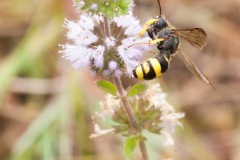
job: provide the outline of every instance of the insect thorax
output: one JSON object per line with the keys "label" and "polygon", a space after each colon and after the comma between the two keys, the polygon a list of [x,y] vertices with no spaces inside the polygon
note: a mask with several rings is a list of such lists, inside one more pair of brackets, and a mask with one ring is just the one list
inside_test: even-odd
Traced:
{"label": "insect thorax", "polygon": [[178,36],[174,33],[170,27],[167,27],[163,29],[157,34],[159,35],[156,35],[156,38],[162,38],[165,40],[163,41],[159,43],[158,43],[157,47],[159,50],[161,55],[162,54],[163,54],[167,56],[170,56],[176,52],[178,48],[180,42]]}

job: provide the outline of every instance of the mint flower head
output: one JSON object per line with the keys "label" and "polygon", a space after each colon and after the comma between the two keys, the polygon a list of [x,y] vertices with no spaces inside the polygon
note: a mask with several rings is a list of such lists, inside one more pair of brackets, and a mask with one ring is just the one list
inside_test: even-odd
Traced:
{"label": "mint flower head", "polygon": [[141,45],[137,43],[147,43],[150,39],[147,37],[139,37],[139,33],[141,29],[139,21],[130,14],[129,15],[121,16],[116,18],[108,19],[106,17],[88,14],[82,14],[77,22],[65,20],[65,26],[68,31],[66,36],[70,43],[62,45],[62,51],[60,51],[64,57],[72,62],[75,69],[82,69],[87,68],[94,73],[101,72],[104,76],[108,76],[113,75],[119,78],[125,71],[128,75],[132,76],[132,71],[136,65],[138,65],[143,53],[150,49],[149,45],[143,44]]}
{"label": "mint flower head", "polygon": [[[175,131],[176,127],[178,126],[182,127],[182,123],[178,120],[184,117],[184,113],[176,112],[173,107],[166,100],[166,94],[162,90],[159,84],[155,84],[150,86],[145,92],[140,95],[134,96],[129,98],[130,103],[134,112],[134,116],[136,117],[137,123],[142,130],[147,130],[150,132],[160,135],[164,138],[164,145],[169,146],[174,145],[174,141],[172,135]],[[111,129],[104,129],[102,131],[96,121],[94,125],[95,131],[90,137],[93,138],[106,134],[119,133],[125,135],[131,134],[131,126],[128,121],[126,114],[124,114],[124,109],[120,99],[112,95],[108,94],[105,98],[105,101],[99,103],[102,109],[102,112],[96,112],[95,117],[101,120],[105,120],[105,116],[106,117],[110,116],[113,121],[115,122]]]}

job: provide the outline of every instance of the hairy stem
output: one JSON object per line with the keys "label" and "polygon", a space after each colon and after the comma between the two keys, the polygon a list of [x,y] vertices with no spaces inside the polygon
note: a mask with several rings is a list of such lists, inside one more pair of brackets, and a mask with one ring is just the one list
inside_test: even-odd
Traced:
{"label": "hairy stem", "polygon": [[[123,104],[123,106],[128,116],[129,121],[131,125],[134,129],[136,133],[140,130],[137,124],[133,111],[127,98],[125,94],[124,89],[122,85],[122,83],[120,79],[116,77],[113,78],[115,84],[117,88],[119,93],[119,97],[121,100]],[[148,157],[145,144],[144,141],[140,141],[139,144],[140,150],[142,154],[143,160],[148,160]]]}
{"label": "hairy stem", "polygon": [[123,87],[121,82],[119,78],[115,77],[114,78],[114,82],[117,88],[119,93],[119,97],[121,100],[123,104],[123,106],[128,116],[129,121],[132,127],[137,131],[138,131],[138,126],[134,115],[132,109],[128,100],[125,95]]}

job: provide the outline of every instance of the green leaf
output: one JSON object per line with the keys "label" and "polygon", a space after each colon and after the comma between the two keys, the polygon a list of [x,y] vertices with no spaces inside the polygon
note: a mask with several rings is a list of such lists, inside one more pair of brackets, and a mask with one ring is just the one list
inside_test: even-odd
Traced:
{"label": "green leaf", "polygon": [[139,138],[137,137],[130,137],[132,138],[128,138],[125,143],[124,150],[125,158],[128,159],[132,158],[135,150],[138,143]]}
{"label": "green leaf", "polygon": [[137,84],[135,85],[128,91],[127,96],[133,96],[145,91],[147,89],[147,85],[143,84]]}
{"label": "green leaf", "polygon": [[106,92],[115,96],[116,96],[117,90],[116,86],[110,82],[109,81],[105,81],[101,80],[103,81],[97,81],[97,83],[96,83],[98,87],[104,91],[106,91]]}

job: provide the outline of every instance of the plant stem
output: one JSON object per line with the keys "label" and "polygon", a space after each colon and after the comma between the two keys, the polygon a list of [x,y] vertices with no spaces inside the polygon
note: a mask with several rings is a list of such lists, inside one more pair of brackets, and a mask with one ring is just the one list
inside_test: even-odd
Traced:
{"label": "plant stem", "polygon": [[119,78],[115,77],[114,78],[114,82],[117,88],[119,93],[119,97],[121,100],[123,104],[123,106],[128,116],[129,121],[132,127],[137,131],[138,131],[138,126],[134,115],[132,109],[128,100],[125,95],[123,87],[121,82]]}
{"label": "plant stem", "polygon": [[[129,121],[131,125],[135,130],[136,134],[140,130],[137,124],[133,111],[127,98],[124,92],[125,92],[120,79],[116,77],[113,78],[115,84],[117,88],[119,93],[119,97],[121,100],[123,104],[123,106],[128,116]],[[148,160],[148,157],[145,144],[144,141],[141,140],[139,143],[140,150],[142,154],[143,160]]]}
{"label": "plant stem", "polygon": [[104,28],[106,36],[109,37],[110,36],[110,32],[109,27],[108,20],[105,16],[104,19]]}
{"label": "plant stem", "polygon": [[145,143],[143,140],[140,140],[139,144],[140,148],[142,154],[143,160],[148,160],[148,156]]}

